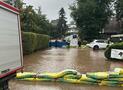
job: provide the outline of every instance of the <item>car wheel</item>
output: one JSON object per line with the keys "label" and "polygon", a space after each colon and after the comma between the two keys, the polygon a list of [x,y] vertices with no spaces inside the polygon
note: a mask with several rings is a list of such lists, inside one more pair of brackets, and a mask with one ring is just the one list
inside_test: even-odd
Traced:
{"label": "car wheel", "polygon": [[99,46],[95,45],[93,48],[93,50],[99,50]]}

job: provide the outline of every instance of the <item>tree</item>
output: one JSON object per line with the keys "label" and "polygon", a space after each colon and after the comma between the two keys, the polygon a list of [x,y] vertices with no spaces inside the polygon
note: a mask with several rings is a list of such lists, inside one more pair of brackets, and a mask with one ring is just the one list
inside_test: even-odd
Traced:
{"label": "tree", "polygon": [[22,29],[23,31],[28,32],[34,32],[36,28],[35,29],[36,25],[35,27],[35,21],[34,23],[36,15],[36,14],[34,10],[33,11],[33,6],[26,6],[25,10],[24,8],[22,13],[21,16],[21,22],[23,22]]}
{"label": "tree", "polygon": [[36,19],[37,23],[38,27],[39,25],[39,31],[40,33],[50,35],[52,31],[52,25],[46,17],[46,15],[42,14],[41,7],[38,8],[37,21]]}
{"label": "tree", "polygon": [[23,3],[23,0],[15,0],[15,7],[19,9],[21,11],[23,9],[23,5],[26,3]]}
{"label": "tree", "polygon": [[119,19],[120,21],[123,17],[123,0],[116,0],[115,5],[116,13],[118,21]]}
{"label": "tree", "polygon": [[15,5],[15,1],[13,0],[4,0],[5,2],[9,4],[14,6]]}
{"label": "tree", "polygon": [[116,0],[115,4],[116,16],[121,28],[121,29],[123,33],[123,0]]}
{"label": "tree", "polygon": [[108,21],[108,20],[112,14],[111,7],[110,9],[111,1],[113,0],[77,0],[77,3],[76,3],[72,6],[70,8],[72,11],[71,15],[76,22],[76,23],[80,30],[79,31],[79,32],[81,39],[84,39],[89,41],[93,39],[98,38],[100,37],[100,33],[105,26],[105,25]]}
{"label": "tree", "polygon": [[[23,1],[24,0],[15,0],[17,1],[13,0],[6,0],[7,3],[11,4],[11,1],[15,1],[14,3],[15,7],[17,7],[19,9],[21,22],[20,21],[22,31],[27,32],[32,32],[42,34],[51,35],[53,27],[52,25],[46,17],[46,15],[42,14],[41,9],[41,7],[38,8],[37,13],[36,10],[34,10],[33,6],[29,5],[28,7]],[[22,6],[25,4],[25,7]]]}
{"label": "tree", "polygon": [[66,23],[66,20],[64,8],[61,8],[59,12],[59,19],[57,27],[58,26],[57,28],[58,30],[57,36],[58,34],[58,38],[59,36],[60,38],[64,36],[65,36],[65,32],[66,32],[68,27]]}

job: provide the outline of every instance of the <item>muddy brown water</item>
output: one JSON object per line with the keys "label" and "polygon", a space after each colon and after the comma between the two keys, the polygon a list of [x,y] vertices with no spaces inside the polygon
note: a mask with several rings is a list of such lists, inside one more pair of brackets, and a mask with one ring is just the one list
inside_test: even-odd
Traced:
{"label": "muddy brown water", "polygon": [[[33,72],[58,72],[62,70],[69,69],[74,69],[82,73],[100,71],[112,71],[114,68],[119,67],[123,68],[123,61],[111,61],[107,60],[104,56],[104,50],[94,51],[92,49],[86,48],[82,49],[78,49],[72,48],[74,49],[67,49],[53,48],[44,51],[40,51],[33,54],[32,55],[28,55],[24,57],[24,71]],[[86,85],[72,84],[63,83],[53,82],[33,82],[23,81],[11,80],[9,84],[10,86],[10,90],[123,90],[123,87],[115,87],[97,86]]]}

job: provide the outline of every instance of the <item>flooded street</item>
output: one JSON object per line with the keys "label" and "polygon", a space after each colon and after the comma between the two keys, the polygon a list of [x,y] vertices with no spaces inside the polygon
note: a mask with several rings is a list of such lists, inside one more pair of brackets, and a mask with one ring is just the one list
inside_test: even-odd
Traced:
{"label": "flooded street", "polygon": [[[24,71],[33,72],[58,72],[67,69],[74,69],[82,73],[97,71],[107,71],[112,70],[117,67],[119,67],[123,68],[123,62],[119,61],[110,61],[106,60],[104,56],[104,52],[103,50],[99,51],[94,51],[91,49],[86,48],[84,49],[74,49],[76,48],[70,49],[65,49],[54,48],[43,51],[40,51],[35,53],[31,55],[28,55],[24,57]],[[119,87],[112,87],[96,86],[92,86],[72,84],[61,83],[47,82],[35,82],[19,81],[14,80],[10,81],[10,90],[122,90],[123,88]]]}

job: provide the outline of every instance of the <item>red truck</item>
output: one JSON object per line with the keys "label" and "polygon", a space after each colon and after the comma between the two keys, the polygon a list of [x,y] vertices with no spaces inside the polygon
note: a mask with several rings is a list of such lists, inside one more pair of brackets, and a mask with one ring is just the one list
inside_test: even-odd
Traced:
{"label": "red truck", "polygon": [[9,80],[16,75],[17,70],[18,70],[22,69],[23,65],[23,58],[22,45],[21,34],[20,21],[19,14],[19,10],[12,6],[1,1],[0,2],[0,90],[7,90],[8,86],[8,80]]}

